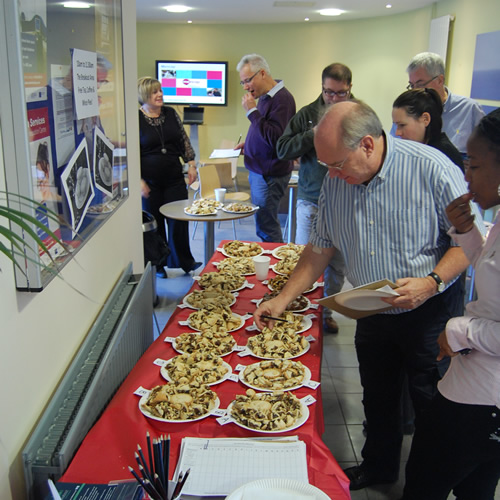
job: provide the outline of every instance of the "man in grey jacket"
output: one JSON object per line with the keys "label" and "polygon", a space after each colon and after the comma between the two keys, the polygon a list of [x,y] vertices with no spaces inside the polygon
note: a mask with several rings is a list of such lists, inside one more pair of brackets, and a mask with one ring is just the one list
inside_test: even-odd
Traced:
{"label": "man in grey jacket", "polygon": [[[327,169],[318,163],[313,141],[314,137],[314,128],[328,107],[335,103],[354,98],[351,92],[352,84],[352,73],[348,67],[340,63],[332,63],[322,71],[322,92],[316,100],[299,110],[295,116],[291,119],[277,144],[277,151],[279,159],[290,160],[300,159],[300,165],[296,216],[297,224],[295,243],[304,245],[308,243],[312,225],[318,209],[318,200],[321,188]],[[324,292],[329,295],[340,292],[344,282],[345,266],[341,253],[337,251],[324,272],[325,285]],[[323,315],[323,327],[325,332],[332,333],[338,333],[338,326],[329,309],[325,309]]]}

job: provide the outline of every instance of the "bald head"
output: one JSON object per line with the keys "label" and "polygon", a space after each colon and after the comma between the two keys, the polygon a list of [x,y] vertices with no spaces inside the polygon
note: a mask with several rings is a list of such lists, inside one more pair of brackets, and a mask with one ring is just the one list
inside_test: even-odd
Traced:
{"label": "bald head", "polygon": [[318,159],[329,166],[330,177],[338,176],[350,183],[355,184],[367,182],[374,176],[380,167],[385,149],[382,124],[373,110],[363,102],[354,100],[335,104],[329,108],[318,125],[315,134],[314,142]]}

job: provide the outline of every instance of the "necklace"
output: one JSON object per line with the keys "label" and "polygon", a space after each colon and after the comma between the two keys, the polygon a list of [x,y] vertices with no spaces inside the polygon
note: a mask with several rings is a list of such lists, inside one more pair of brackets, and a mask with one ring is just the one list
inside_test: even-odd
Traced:
{"label": "necklace", "polygon": [[[155,131],[159,137],[161,145],[161,153],[165,155],[167,154],[167,150],[165,146],[163,130],[162,124],[163,122],[163,117],[160,110],[160,115],[157,117],[149,116],[147,112],[143,109],[144,113],[148,121]],[[159,125],[160,130],[157,129]]]}

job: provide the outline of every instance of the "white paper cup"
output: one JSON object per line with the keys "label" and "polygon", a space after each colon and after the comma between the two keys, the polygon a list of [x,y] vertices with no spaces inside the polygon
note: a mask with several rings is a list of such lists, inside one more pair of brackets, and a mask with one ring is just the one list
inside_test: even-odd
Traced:
{"label": "white paper cup", "polygon": [[216,202],[217,201],[223,203],[224,203],[226,191],[226,188],[216,188],[215,190],[214,188]]}
{"label": "white paper cup", "polygon": [[256,278],[261,281],[266,279],[268,274],[270,263],[270,257],[268,256],[259,255],[254,257],[253,258],[256,274]]}

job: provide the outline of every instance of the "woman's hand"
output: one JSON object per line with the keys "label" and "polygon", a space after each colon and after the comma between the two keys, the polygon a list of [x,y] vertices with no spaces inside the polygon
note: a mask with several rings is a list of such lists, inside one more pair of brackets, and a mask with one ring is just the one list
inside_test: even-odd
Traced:
{"label": "woman's hand", "polygon": [[474,224],[474,216],[471,211],[470,201],[474,195],[470,193],[466,193],[453,201],[447,206],[446,211],[447,216],[454,227],[459,234],[465,233],[471,230]]}
{"label": "woman's hand", "polygon": [[191,185],[197,178],[197,173],[196,166],[191,164],[190,164],[188,168],[188,173],[187,171],[188,177],[188,184]]}
{"label": "woman's hand", "polygon": [[454,352],[449,345],[446,335],[446,331],[443,331],[439,336],[437,341],[440,349],[440,351],[438,355],[437,360],[438,361],[442,360],[445,357],[453,357],[458,355],[458,352]]}
{"label": "woman's hand", "polygon": [[150,189],[147,183],[142,179],[141,180],[141,196],[146,199],[149,198],[150,190]]}

